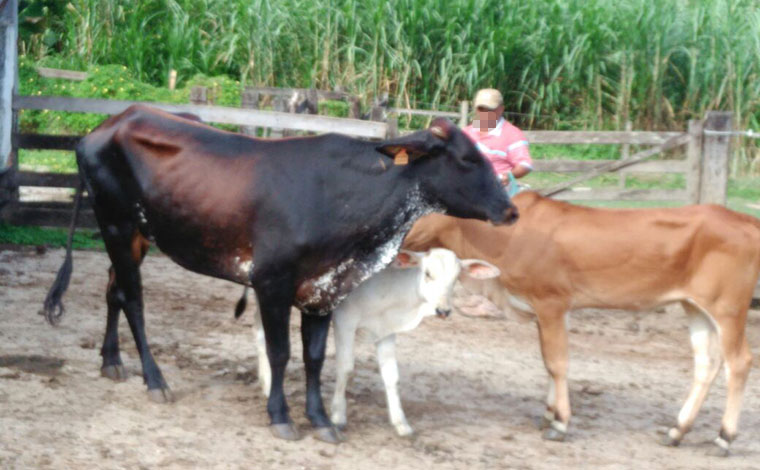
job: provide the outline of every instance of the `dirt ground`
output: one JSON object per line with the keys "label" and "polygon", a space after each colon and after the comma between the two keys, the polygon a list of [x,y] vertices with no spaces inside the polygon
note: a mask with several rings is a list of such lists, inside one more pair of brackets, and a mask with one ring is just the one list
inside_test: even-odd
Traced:
{"label": "dirt ground", "polygon": [[[148,402],[134,344],[123,316],[120,327],[122,357],[131,378],[117,384],[99,376],[99,350],[105,325],[106,254],[99,252],[75,252],[73,281],[65,299],[67,314],[59,328],[49,327],[37,312],[63,258],[63,250],[36,251],[32,248],[0,248],[0,468],[197,469],[366,469],[621,468],[760,468],[760,372],[750,373],[740,431],[731,458],[721,459],[705,455],[719,429],[726,384],[721,373],[693,429],[679,449],[658,446],[658,431],[673,423],[690,384],[692,362],[684,315],[677,307],[664,312],[635,313],[592,310],[573,313],[570,323],[571,360],[570,385],[573,414],[567,443],[543,442],[535,424],[542,412],[547,381],[539,352],[535,324],[500,318],[475,318],[454,313],[448,320],[429,318],[416,330],[397,338],[401,377],[400,391],[407,417],[418,434],[409,440],[397,437],[387,421],[385,398],[371,343],[358,342],[356,375],[349,389],[347,442],[335,447],[313,439],[304,416],[304,389],[298,315],[294,315],[291,332],[293,350],[285,385],[293,417],[307,437],[295,443],[275,440],[269,435],[265,401],[256,380],[256,362],[250,314],[234,321],[233,308],[241,289],[229,283],[192,274],[159,255],[148,256],[143,269],[147,330],[154,354],[178,400],[169,406]],[[323,375],[325,403],[329,406],[334,381],[334,355],[331,338]],[[464,313],[483,308],[482,300],[458,290],[457,303]],[[747,328],[756,355],[760,346],[760,317],[753,311]]]}

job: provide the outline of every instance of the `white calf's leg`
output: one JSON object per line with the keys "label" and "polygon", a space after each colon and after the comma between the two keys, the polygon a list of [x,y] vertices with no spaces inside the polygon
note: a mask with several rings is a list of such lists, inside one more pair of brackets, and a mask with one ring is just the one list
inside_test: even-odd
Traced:
{"label": "white calf's leg", "polygon": [[267,397],[269,397],[271,382],[271,371],[266,349],[265,335],[261,320],[259,309],[257,305],[253,313],[254,321],[253,326],[256,337],[256,343],[258,363],[258,380],[263,393]]}
{"label": "white calf's leg", "polygon": [[336,380],[335,389],[331,406],[331,419],[334,425],[340,428],[346,427],[347,419],[346,390],[350,375],[354,367],[354,355],[353,348],[356,330],[356,325],[354,320],[339,312],[335,312],[334,323],[334,331],[336,351]]}
{"label": "white calf's leg", "polygon": [[408,436],[412,434],[413,430],[408,423],[403,411],[397,388],[399,376],[397,363],[395,353],[395,335],[389,335],[376,343],[378,361],[383,381],[385,386],[390,423],[395,427],[398,436]]}

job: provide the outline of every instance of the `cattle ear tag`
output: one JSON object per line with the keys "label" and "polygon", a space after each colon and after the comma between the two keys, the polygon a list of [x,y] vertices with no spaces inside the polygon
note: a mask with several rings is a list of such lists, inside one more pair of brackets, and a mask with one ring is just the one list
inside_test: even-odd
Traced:
{"label": "cattle ear tag", "polygon": [[406,150],[404,149],[400,149],[395,155],[394,160],[394,164],[397,165],[405,165],[409,163],[409,156]]}

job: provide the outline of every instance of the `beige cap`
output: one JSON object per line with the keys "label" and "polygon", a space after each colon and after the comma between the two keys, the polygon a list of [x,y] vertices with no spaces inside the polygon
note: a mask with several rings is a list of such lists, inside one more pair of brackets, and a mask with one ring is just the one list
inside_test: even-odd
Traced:
{"label": "beige cap", "polygon": [[501,93],[495,89],[490,88],[488,89],[482,89],[477,92],[475,96],[473,105],[475,109],[480,108],[486,108],[490,110],[496,109],[503,104],[503,98]]}

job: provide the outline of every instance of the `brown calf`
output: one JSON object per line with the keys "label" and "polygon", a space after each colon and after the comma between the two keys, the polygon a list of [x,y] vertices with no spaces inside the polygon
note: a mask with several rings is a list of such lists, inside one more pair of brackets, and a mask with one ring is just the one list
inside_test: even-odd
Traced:
{"label": "brown calf", "polygon": [[586,307],[649,310],[664,304],[681,303],[687,313],[694,356],[695,374],[691,391],[665,441],[669,445],[677,445],[692,425],[723,359],[727,378],[727,400],[720,433],[715,442],[724,454],[736,435],[743,391],[751,363],[751,353],[744,333],[747,313],[760,270],[760,220],[719,206],[707,205],[662,209],[624,210],[595,209],[552,200],[527,191],[514,198],[522,217],[513,227],[496,227],[487,223],[438,215],[425,216],[416,223],[404,242],[404,248],[415,250],[443,247],[452,250],[461,258],[483,259],[499,267],[502,275],[480,291],[499,307],[537,317],[544,363],[552,379],[548,395],[544,437],[553,440],[564,440],[570,413],[567,379],[568,355],[565,316],[567,310]]}

